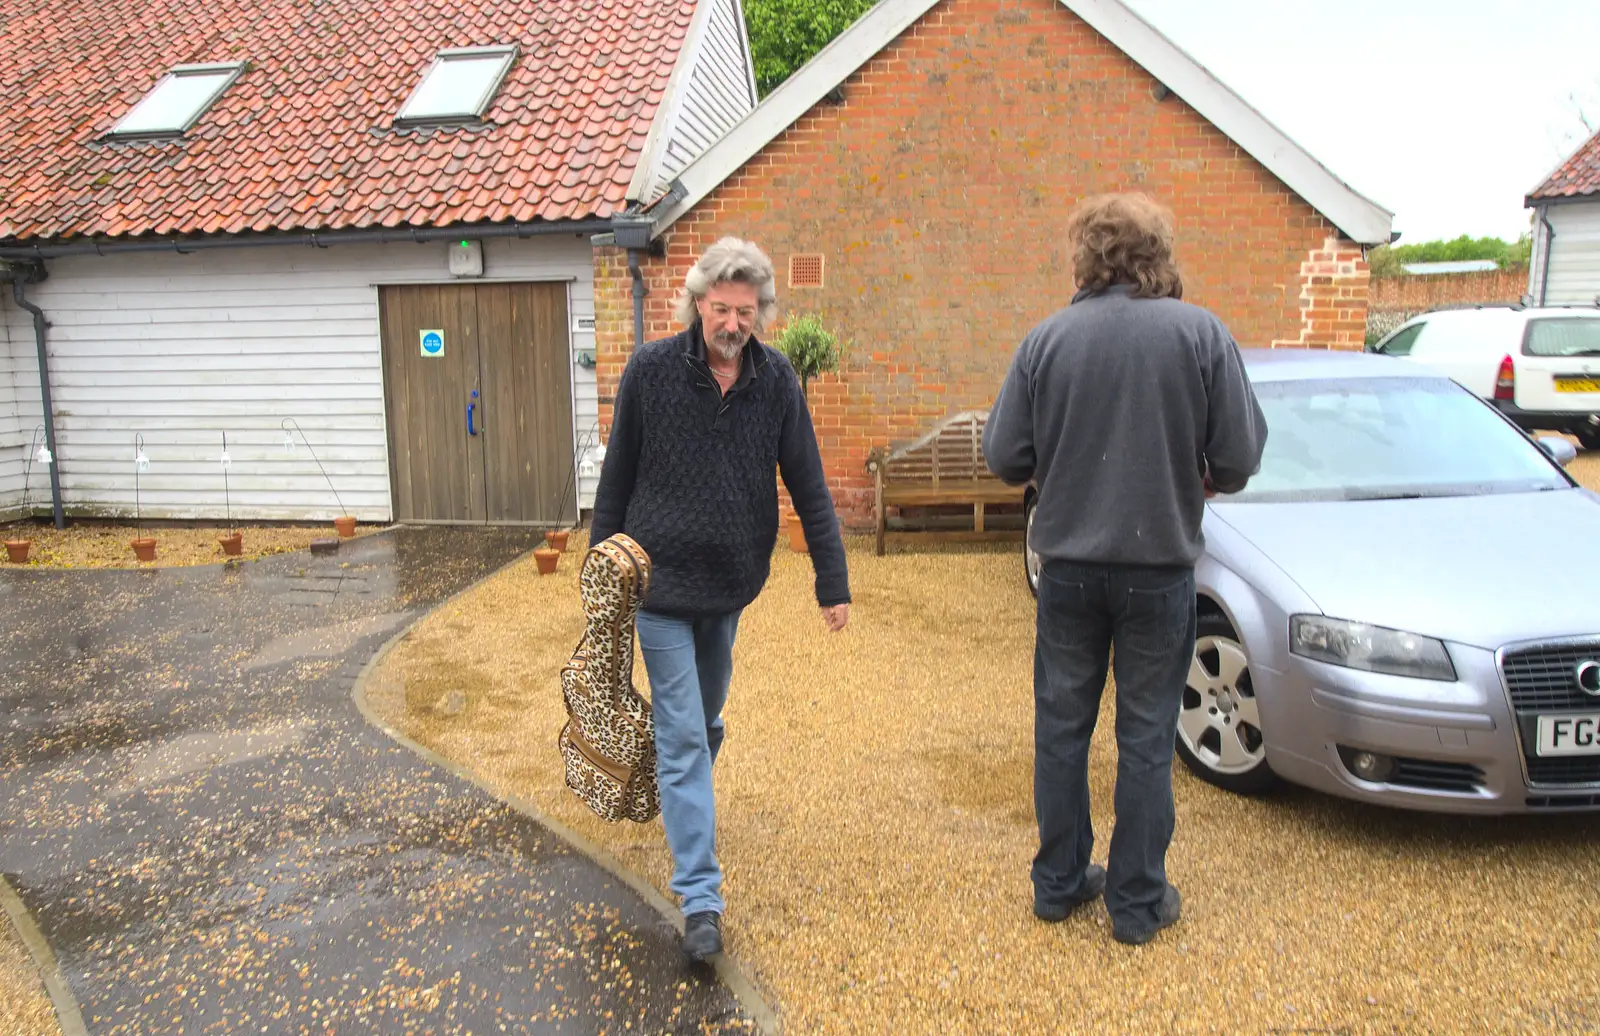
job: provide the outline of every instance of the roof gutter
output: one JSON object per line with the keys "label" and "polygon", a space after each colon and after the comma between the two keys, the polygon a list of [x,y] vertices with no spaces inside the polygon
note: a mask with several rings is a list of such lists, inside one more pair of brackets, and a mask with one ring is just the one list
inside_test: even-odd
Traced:
{"label": "roof gutter", "polygon": [[46,435],[46,447],[53,457],[48,466],[50,473],[54,524],[57,529],[66,528],[60,481],[59,456],[56,439],[47,356],[47,331],[49,324],[42,309],[26,298],[25,285],[44,280],[47,275],[41,263],[16,265],[0,263],[0,281],[7,280],[11,282],[13,297],[18,306],[32,315],[36,342],[38,373],[41,393],[43,423]]}
{"label": "roof gutter", "polygon": [[162,252],[183,254],[214,249],[291,246],[326,247],[341,245],[420,243],[460,239],[523,238],[567,234],[593,234],[613,230],[614,220],[594,219],[439,227],[339,230],[283,234],[226,235],[192,238],[172,237],[156,239],[90,240],[28,245],[0,243],[0,259],[41,260],[72,256]]}

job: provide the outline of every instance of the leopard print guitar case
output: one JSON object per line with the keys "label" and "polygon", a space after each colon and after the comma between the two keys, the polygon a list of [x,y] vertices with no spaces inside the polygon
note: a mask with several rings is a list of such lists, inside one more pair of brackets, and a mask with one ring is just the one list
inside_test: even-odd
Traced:
{"label": "leopard print guitar case", "polygon": [[568,719],[558,740],[564,760],[566,784],[600,817],[613,823],[626,819],[645,824],[659,813],[654,734],[650,703],[635,690],[632,680],[637,613],[650,581],[650,559],[639,543],[620,533],[588,549],[580,572],[580,591],[587,624],[584,636],[560,675]]}

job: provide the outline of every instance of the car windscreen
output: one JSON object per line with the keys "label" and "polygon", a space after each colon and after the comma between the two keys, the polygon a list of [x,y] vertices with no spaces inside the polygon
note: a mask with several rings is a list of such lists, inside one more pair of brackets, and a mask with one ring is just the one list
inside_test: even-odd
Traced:
{"label": "car windscreen", "polygon": [[1600,316],[1594,317],[1572,317],[1535,319],[1528,322],[1523,347],[1523,355],[1549,357],[1600,356]]}
{"label": "car windscreen", "polygon": [[1261,468],[1243,492],[1221,499],[1266,502],[1387,499],[1568,489],[1573,484],[1547,455],[1480,400],[1449,380],[1438,378],[1366,378],[1358,379],[1263,382],[1254,386],[1267,421],[1268,435]]}

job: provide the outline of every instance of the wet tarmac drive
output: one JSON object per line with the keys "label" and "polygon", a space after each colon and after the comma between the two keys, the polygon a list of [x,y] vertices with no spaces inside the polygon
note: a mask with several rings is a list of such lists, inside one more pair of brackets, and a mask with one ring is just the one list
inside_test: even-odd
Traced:
{"label": "wet tarmac drive", "polygon": [[[407,528],[348,542],[333,556],[286,555],[232,567],[86,572],[0,572],[0,867],[50,941],[91,1033],[746,1032],[755,1028],[711,971],[684,964],[673,927],[636,893],[548,831],[470,783],[422,760],[366,723],[350,698],[360,669],[389,638],[441,601],[533,547],[531,531]],[[528,751],[556,751],[554,736]]]}

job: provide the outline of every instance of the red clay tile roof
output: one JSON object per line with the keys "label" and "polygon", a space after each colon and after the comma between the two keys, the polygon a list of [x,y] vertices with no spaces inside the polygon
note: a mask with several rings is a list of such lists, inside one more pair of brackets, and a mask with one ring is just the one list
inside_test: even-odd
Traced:
{"label": "red clay tile roof", "polygon": [[1558,198],[1583,196],[1600,192],[1600,133],[1596,133],[1570,156],[1559,168],[1528,196],[1528,201],[1533,202]]}
{"label": "red clay tile roof", "polygon": [[[0,31],[0,239],[246,232],[604,218],[619,212],[693,15],[695,0],[6,0]],[[515,43],[520,53],[485,115],[486,127],[399,131],[391,123],[440,48]],[[106,144],[100,138],[174,65],[243,61],[252,63],[180,141]]]}

